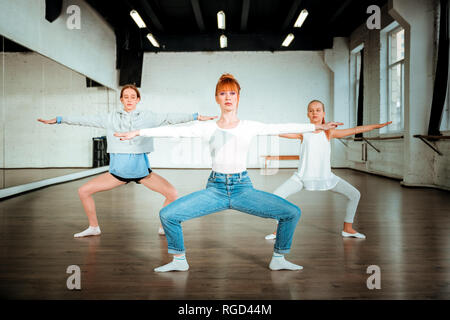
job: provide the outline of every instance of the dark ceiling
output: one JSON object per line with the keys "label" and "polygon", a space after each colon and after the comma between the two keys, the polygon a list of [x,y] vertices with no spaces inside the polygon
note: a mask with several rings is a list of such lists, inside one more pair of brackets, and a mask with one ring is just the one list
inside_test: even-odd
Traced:
{"label": "dark ceiling", "polygon": [[[132,49],[146,52],[195,51],[278,51],[301,50],[320,50],[332,47],[332,38],[338,36],[349,36],[352,31],[365,22],[370,15],[366,12],[369,5],[377,5],[381,8],[388,0],[126,0],[120,1],[98,0],[86,0],[113,28],[116,34],[118,49]],[[129,14],[132,9],[138,11],[148,28],[139,29]],[[293,24],[302,9],[308,9],[309,15],[301,28],[294,28]],[[226,30],[218,30],[216,13],[222,10],[226,14]],[[282,47],[281,44],[288,33],[293,33],[295,38],[289,47]],[[146,37],[150,31],[160,43],[160,48],[153,47]],[[228,46],[222,50],[219,45],[219,36],[223,33],[228,37]]]}

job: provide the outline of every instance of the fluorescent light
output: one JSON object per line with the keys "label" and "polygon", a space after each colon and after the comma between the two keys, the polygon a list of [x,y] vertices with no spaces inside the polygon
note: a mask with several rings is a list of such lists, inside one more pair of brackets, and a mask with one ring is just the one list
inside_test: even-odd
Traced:
{"label": "fluorescent light", "polygon": [[303,9],[300,13],[295,23],[294,22],[294,27],[299,28],[301,27],[305,20],[308,15],[308,11],[305,9]]}
{"label": "fluorescent light", "polygon": [[218,28],[221,29],[225,30],[225,13],[223,11],[219,11],[217,14],[217,16]]}
{"label": "fluorescent light", "polygon": [[151,33],[148,33],[147,36],[148,39],[154,47],[158,47],[159,48],[160,46],[156,39],[154,37]]}
{"label": "fluorescent light", "polygon": [[282,46],[287,47],[288,47],[294,38],[294,36],[291,32],[290,34],[288,34],[284,41],[283,40]]}
{"label": "fluorescent light", "polygon": [[130,13],[131,16],[135,22],[138,26],[140,28],[146,28],[146,25],[142,18],[140,17],[139,13],[135,10],[131,10]]}
{"label": "fluorescent light", "polygon": [[227,37],[225,35],[221,35],[220,38],[220,47],[223,48],[227,47]]}

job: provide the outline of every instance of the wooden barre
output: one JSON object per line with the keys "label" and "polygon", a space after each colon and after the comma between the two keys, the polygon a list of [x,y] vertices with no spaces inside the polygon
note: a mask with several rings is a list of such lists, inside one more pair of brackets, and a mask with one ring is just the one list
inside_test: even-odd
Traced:
{"label": "wooden barre", "polygon": [[265,156],[260,156],[265,158],[265,169],[267,169],[267,161],[272,160],[299,160],[299,156],[297,155],[277,155],[279,156],[271,155],[263,155]]}

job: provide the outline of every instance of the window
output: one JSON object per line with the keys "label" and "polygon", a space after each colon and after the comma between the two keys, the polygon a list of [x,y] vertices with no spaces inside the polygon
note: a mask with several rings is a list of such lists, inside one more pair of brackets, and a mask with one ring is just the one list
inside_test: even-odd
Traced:
{"label": "window", "polygon": [[[446,99],[444,105],[444,109],[442,115],[440,127],[440,131],[449,131],[450,129],[450,120],[449,103],[448,92],[449,90],[447,86],[447,88]],[[448,86],[450,83],[450,79],[448,79]]]}
{"label": "window", "polygon": [[352,106],[350,110],[350,118],[351,122],[355,127],[357,124],[358,105],[359,93],[360,78],[361,68],[361,56],[363,45],[360,45],[353,50],[351,56],[351,78],[352,90],[351,94],[352,100]]}
{"label": "window", "polygon": [[[447,86],[446,99],[445,101],[441,119],[440,129],[441,133],[443,131],[450,131],[450,101],[449,97],[450,87],[449,89],[450,83],[450,72],[449,75]],[[450,24],[449,26],[449,34],[450,32]],[[449,9],[449,14],[450,12],[450,7]]]}
{"label": "window", "polygon": [[388,62],[387,79],[388,83],[387,108],[386,117],[387,115],[387,121],[392,121],[391,125],[387,127],[389,132],[398,132],[403,131],[404,127],[404,59],[405,55],[404,44],[404,28],[398,27],[388,33],[387,39],[388,43]]}

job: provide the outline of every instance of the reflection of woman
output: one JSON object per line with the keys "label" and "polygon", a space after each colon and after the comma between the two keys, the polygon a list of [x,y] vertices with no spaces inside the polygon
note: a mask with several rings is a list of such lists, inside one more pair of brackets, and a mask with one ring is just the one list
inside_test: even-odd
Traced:
{"label": "reflection of woman", "polygon": [[269,266],[272,270],[298,270],[303,268],[284,259],[284,254],[290,251],[293,235],[300,216],[300,209],[286,200],[272,194],[254,189],[246,170],[247,151],[252,138],[257,135],[266,135],[293,132],[304,132],[335,127],[336,123],[326,124],[265,124],[252,121],[238,120],[237,113],[239,100],[240,86],[232,75],[226,74],[219,79],[216,88],[216,102],[220,105],[221,113],[220,119],[216,122],[201,123],[188,127],[163,127],[151,129],[144,129],[126,133],[115,134],[125,140],[138,136],[167,137],[202,137],[209,142],[212,161],[212,170],[206,188],[183,197],[163,208],[160,213],[160,218],[166,234],[168,243],[168,252],[174,255],[173,262],[155,269],[159,272],[188,270],[189,266],[186,259],[181,222],[191,219],[227,209],[233,209],[261,217],[279,220],[278,231],[279,236],[274,246],[274,253]]}
{"label": "reflection of woman", "polygon": [[[309,133],[285,134],[279,136],[292,139],[301,139],[301,145],[299,165],[298,171],[287,181],[275,190],[274,194],[279,196],[285,198],[304,189],[314,191],[322,191],[329,190],[344,195],[348,199],[342,234],[343,237],[347,237],[366,238],[363,234],[356,232],[352,227],[353,222],[360,196],[359,191],[343,179],[336,176],[331,172],[330,157],[330,140],[333,138],[341,138],[383,127],[391,123],[377,124],[356,127],[348,129],[332,129],[326,132],[322,131],[317,131]],[[324,123],[325,113],[324,104],[317,100],[313,100],[308,104],[307,115],[311,123],[316,124]],[[266,239],[276,239],[276,231],[275,233],[266,236]]]}
{"label": "reflection of woman", "polygon": [[[133,85],[126,85],[121,89],[120,100],[124,106],[123,110],[95,116],[67,116],[54,118],[50,120],[37,119],[41,122],[47,124],[64,123],[68,124],[103,128],[107,130],[108,153],[110,153],[110,161],[109,172],[98,176],[81,186],[78,192],[89,221],[89,227],[82,232],[75,234],[74,238],[101,234],[98,223],[95,205],[92,195],[98,192],[109,190],[133,181],[161,194],[165,197],[164,206],[177,199],[177,191],[168,181],[151,170],[147,154],[153,151],[153,139],[138,139],[131,141],[121,141],[113,136],[114,131],[131,130],[192,121],[197,120],[209,120],[217,117],[206,117],[195,114],[159,114],[148,111],[135,110],[140,100],[140,91]],[[160,234],[165,234],[160,226]]]}

